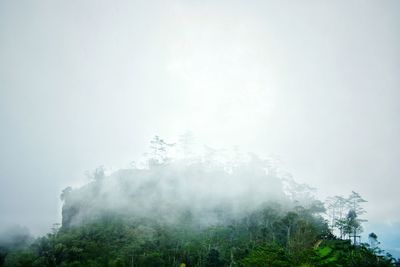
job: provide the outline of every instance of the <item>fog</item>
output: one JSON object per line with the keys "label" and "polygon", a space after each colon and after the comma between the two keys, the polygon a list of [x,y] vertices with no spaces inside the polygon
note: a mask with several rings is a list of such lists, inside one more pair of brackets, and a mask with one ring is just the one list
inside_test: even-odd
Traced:
{"label": "fog", "polygon": [[192,223],[200,227],[221,224],[226,224],[245,218],[250,214],[266,207],[278,209],[282,214],[301,207],[316,215],[323,211],[323,204],[315,199],[314,189],[304,184],[296,183],[289,174],[279,169],[273,159],[263,159],[253,154],[245,154],[238,151],[217,151],[207,148],[202,151],[194,151],[187,142],[175,144],[167,148],[164,140],[157,138],[152,140],[153,153],[149,153],[149,157],[140,163],[141,167],[133,166],[115,171],[108,175],[102,166],[87,175],[92,179],[86,185],[74,188],[68,187],[62,191],[61,199],[63,203],[62,217],[62,227],[66,228],[99,220],[105,216],[114,216],[158,221],[170,224],[178,224],[183,216],[190,216]]}
{"label": "fog", "polygon": [[[390,232],[399,224],[398,170],[400,125],[398,118],[400,93],[399,1],[300,1],[251,1],[246,3],[238,1],[114,1],[0,1],[0,227],[15,224],[26,225],[35,235],[47,232],[53,223],[61,221],[60,192],[67,186],[78,186],[88,182],[85,172],[102,165],[111,170],[118,170],[139,159],[148,151],[149,141],[156,133],[170,142],[177,142],[179,135],[191,130],[200,143],[217,149],[234,147],[279,159],[279,164],[299,181],[317,188],[320,199],[333,195],[345,195],[353,189],[369,201],[366,206],[369,225]],[[391,243],[394,249],[399,247],[399,239]]]}

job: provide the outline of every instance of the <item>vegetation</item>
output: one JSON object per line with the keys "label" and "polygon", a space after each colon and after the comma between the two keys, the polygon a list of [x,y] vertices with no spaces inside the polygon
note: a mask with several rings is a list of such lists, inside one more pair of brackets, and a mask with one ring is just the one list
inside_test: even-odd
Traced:
{"label": "vegetation", "polygon": [[[135,168],[119,171],[107,177],[102,167],[93,172],[92,182],[78,189],[66,188],[60,198],[64,201],[62,227],[56,225],[51,233],[32,241],[26,235],[10,238],[13,242],[0,242],[0,266],[158,266],[261,266],[395,266],[395,260],[378,248],[377,234],[371,233],[369,237],[370,244],[362,243],[358,237],[362,230],[363,198],[354,192],[347,198],[337,196],[329,199],[325,205],[312,197],[311,189],[283,176],[267,162],[251,155],[245,160],[227,160],[221,163],[217,161],[214,152],[207,151],[207,157],[189,158],[174,161],[168,155],[168,148],[175,146],[157,137],[151,143],[152,155],[146,168]],[[185,146],[185,155],[190,154]],[[328,213],[328,220],[323,217]]]}
{"label": "vegetation", "polygon": [[393,266],[393,259],[377,255],[374,249],[369,248],[366,244],[353,245],[349,240],[341,240],[332,236],[326,224],[319,219],[314,218],[312,211],[301,209],[282,214],[277,206],[270,206],[250,214],[242,219],[229,224],[198,228],[190,223],[190,213],[186,214],[178,224],[170,225],[148,220],[128,220],[109,214],[94,223],[60,229],[36,240],[28,248],[10,252],[5,259],[4,266],[183,266],[228,266]]}

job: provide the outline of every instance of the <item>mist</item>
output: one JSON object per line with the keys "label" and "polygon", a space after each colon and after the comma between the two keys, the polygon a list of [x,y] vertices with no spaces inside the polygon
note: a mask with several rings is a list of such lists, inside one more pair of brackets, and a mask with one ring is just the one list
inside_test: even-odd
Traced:
{"label": "mist", "polygon": [[[64,189],[61,197],[64,202],[62,227],[70,227],[94,221],[110,214],[126,217],[145,218],[175,224],[185,215],[189,214],[195,224],[201,227],[223,224],[243,218],[264,206],[279,206],[282,214],[299,206],[306,209],[319,206],[323,211],[323,204],[315,199],[313,188],[296,183],[289,174],[279,171],[272,159],[262,159],[253,154],[245,154],[238,152],[218,151],[208,148],[202,153],[191,152],[189,157],[167,157],[168,152],[161,141],[157,146],[143,167],[132,167],[118,170],[106,176],[103,166],[98,168],[91,174],[92,181],[82,187],[74,188],[68,187]],[[176,147],[185,147],[186,154],[189,150],[187,145],[181,145]],[[158,137],[152,141],[163,140]]]}
{"label": "mist", "polygon": [[[398,118],[399,111],[400,26],[398,1],[337,1],[329,3],[314,1],[291,2],[287,1],[223,1],[217,2],[174,1],[166,3],[161,1],[119,1],[111,3],[104,1],[0,1],[0,229],[15,224],[27,226],[36,236],[48,232],[53,223],[61,222],[62,202],[58,195],[68,186],[79,188],[90,181],[85,174],[103,164],[115,177],[146,152],[149,140],[156,134],[172,142],[178,142],[178,135],[191,130],[201,143],[217,149],[235,147],[266,157],[278,159],[283,169],[292,174],[296,181],[316,188],[319,200],[334,195],[345,195],[355,189],[369,201],[366,205],[368,224],[391,233],[399,224],[398,171],[400,124]],[[239,175],[232,182],[233,191],[242,185],[257,193],[250,181]],[[181,198],[189,197],[188,189],[182,185]],[[398,251],[399,242],[391,241],[393,251]],[[256,203],[267,201],[254,193]],[[225,180],[215,187],[217,195]]]}

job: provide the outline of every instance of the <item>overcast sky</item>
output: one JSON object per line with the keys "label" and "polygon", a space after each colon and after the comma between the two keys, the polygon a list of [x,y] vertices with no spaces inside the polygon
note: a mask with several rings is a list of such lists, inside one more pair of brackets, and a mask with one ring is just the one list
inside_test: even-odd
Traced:
{"label": "overcast sky", "polygon": [[340,194],[347,195],[354,189],[369,201],[366,206],[369,225],[383,230],[400,228],[399,166],[400,158],[400,15],[400,1],[318,1],[88,1],[13,1],[1,0],[0,5],[0,226],[15,223],[29,226],[35,234],[46,232],[52,223],[60,219],[59,193],[64,187],[85,182],[84,172],[101,165],[111,168],[125,166],[146,152],[149,141],[155,133],[171,141],[189,129],[202,143],[216,147],[238,146],[244,151],[251,151],[262,155],[277,155],[296,180],[318,188],[320,198]]}

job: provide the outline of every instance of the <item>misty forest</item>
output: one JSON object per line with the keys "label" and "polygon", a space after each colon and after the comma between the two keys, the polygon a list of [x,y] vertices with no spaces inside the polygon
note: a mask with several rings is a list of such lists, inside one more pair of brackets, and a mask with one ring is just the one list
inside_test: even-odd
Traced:
{"label": "misty forest", "polygon": [[151,142],[145,161],[136,164],[132,163],[131,167],[108,173],[101,166],[89,174],[90,180],[86,185],[76,188],[66,187],[59,196],[63,204],[61,224],[55,224],[51,232],[38,238],[31,237],[28,230],[22,227],[7,230],[0,241],[0,266],[155,266],[176,266],[180,267],[199,266],[396,266],[399,262],[382,249],[376,233],[363,233],[369,238],[362,238],[365,211],[363,205],[366,200],[355,191],[350,191],[348,196],[333,196],[322,202],[315,197],[314,189],[305,184],[298,183],[287,173],[279,169],[272,159],[264,159],[252,154],[243,154],[236,150],[230,153],[206,147],[198,155],[192,151],[190,137],[184,135],[178,144],[171,144],[156,136]]}

